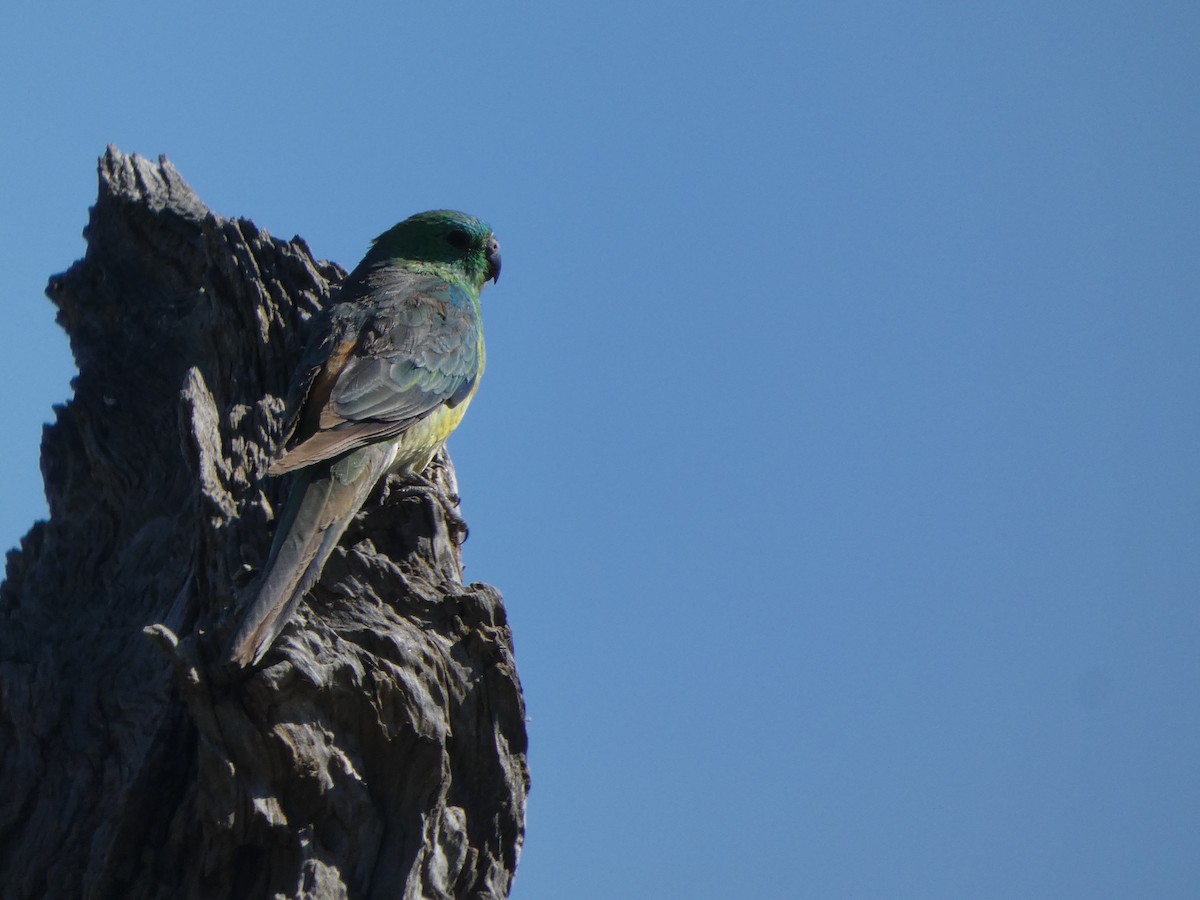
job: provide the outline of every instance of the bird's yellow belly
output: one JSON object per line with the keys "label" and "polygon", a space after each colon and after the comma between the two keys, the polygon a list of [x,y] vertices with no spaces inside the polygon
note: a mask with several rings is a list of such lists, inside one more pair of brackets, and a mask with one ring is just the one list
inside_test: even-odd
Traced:
{"label": "bird's yellow belly", "polygon": [[407,472],[420,473],[428,464],[437,451],[462,420],[472,398],[468,398],[454,407],[441,406],[402,433],[396,443],[397,452],[390,469],[394,472]]}
{"label": "bird's yellow belly", "polygon": [[452,407],[443,404],[402,433],[396,443],[397,451],[389,470],[398,473],[406,472],[419,473],[424,470],[447,438],[460,424],[478,388],[486,363],[486,349],[481,333],[478,342],[479,366],[471,391],[461,402]]}

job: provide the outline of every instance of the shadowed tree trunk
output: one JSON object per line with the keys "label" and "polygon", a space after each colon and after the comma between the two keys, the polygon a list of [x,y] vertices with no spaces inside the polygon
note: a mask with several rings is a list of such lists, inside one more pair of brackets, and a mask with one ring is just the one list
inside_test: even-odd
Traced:
{"label": "shadowed tree trunk", "polygon": [[[282,401],[303,343],[305,324],[344,273],[332,263],[315,260],[301,238],[281,243],[245,220],[222,220],[206,208],[167,160],[151,162],[110,149],[100,163],[100,191],[86,231],[87,256],[48,284],[79,368],[74,395],[44,432],[42,466],[50,512],[10,555],[0,598],[0,890],[4,898],[506,897],[521,848],[528,781],[523,701],[501,597],[487,584],[464,585],[456,527],[433,492],[377,490],[343,538],[318,584],[259,668],[238,675],[212,666],[232,628],[236,608],[251,598],[288,480],[264,477],[280,432]],[[449,460],[440,455],[429,475],[452,498],[456,484]]]}

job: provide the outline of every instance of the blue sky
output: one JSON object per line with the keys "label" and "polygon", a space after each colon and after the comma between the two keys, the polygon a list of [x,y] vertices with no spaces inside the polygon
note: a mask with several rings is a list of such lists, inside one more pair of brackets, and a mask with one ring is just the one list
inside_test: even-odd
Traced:
{"label": "blue sky", "polygon": [[451,441],[471,528],[467,574],[505,592],[529,706],[533,792],[515,898],[1185,898],[1200,892],[1200,415],[1200,62],[1200,8],[1188,3],[758,3],[287,4],[102,7],[15,0],[0,38],[3,251],[1,540],[11,547],[44,510],[37,459],[41,425],[69,394],[73,364],[42,287],[78,257],[103,146],[170,158],[214,211],[308,240],[315,253],[352,266],[375,234],[421,208],[459,206],[492,222],[504,246],[504,280],[484,294],[490,368],[467,421]]}

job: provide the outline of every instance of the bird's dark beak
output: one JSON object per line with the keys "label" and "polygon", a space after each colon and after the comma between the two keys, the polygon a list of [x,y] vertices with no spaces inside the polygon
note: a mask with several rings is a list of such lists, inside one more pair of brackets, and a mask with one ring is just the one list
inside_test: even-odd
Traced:
{"label": "bird's dark beak", "polygon": [[501,256],[499,243],[494,236],[489,239],[486,254],[486,258],[488,265],[487,275],[494,283],[498,282],[499,275],[501,270]]}

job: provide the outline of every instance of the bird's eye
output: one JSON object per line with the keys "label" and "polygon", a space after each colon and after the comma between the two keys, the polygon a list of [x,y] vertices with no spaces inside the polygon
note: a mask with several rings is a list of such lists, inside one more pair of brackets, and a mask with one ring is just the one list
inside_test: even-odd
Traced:
{"label": "bird's eye", "polygon": [[449,244],[459,250],[465,250],[469,248],[471,244],[471,237],[466,231],[456,228],[447,233],[446,239]]}

